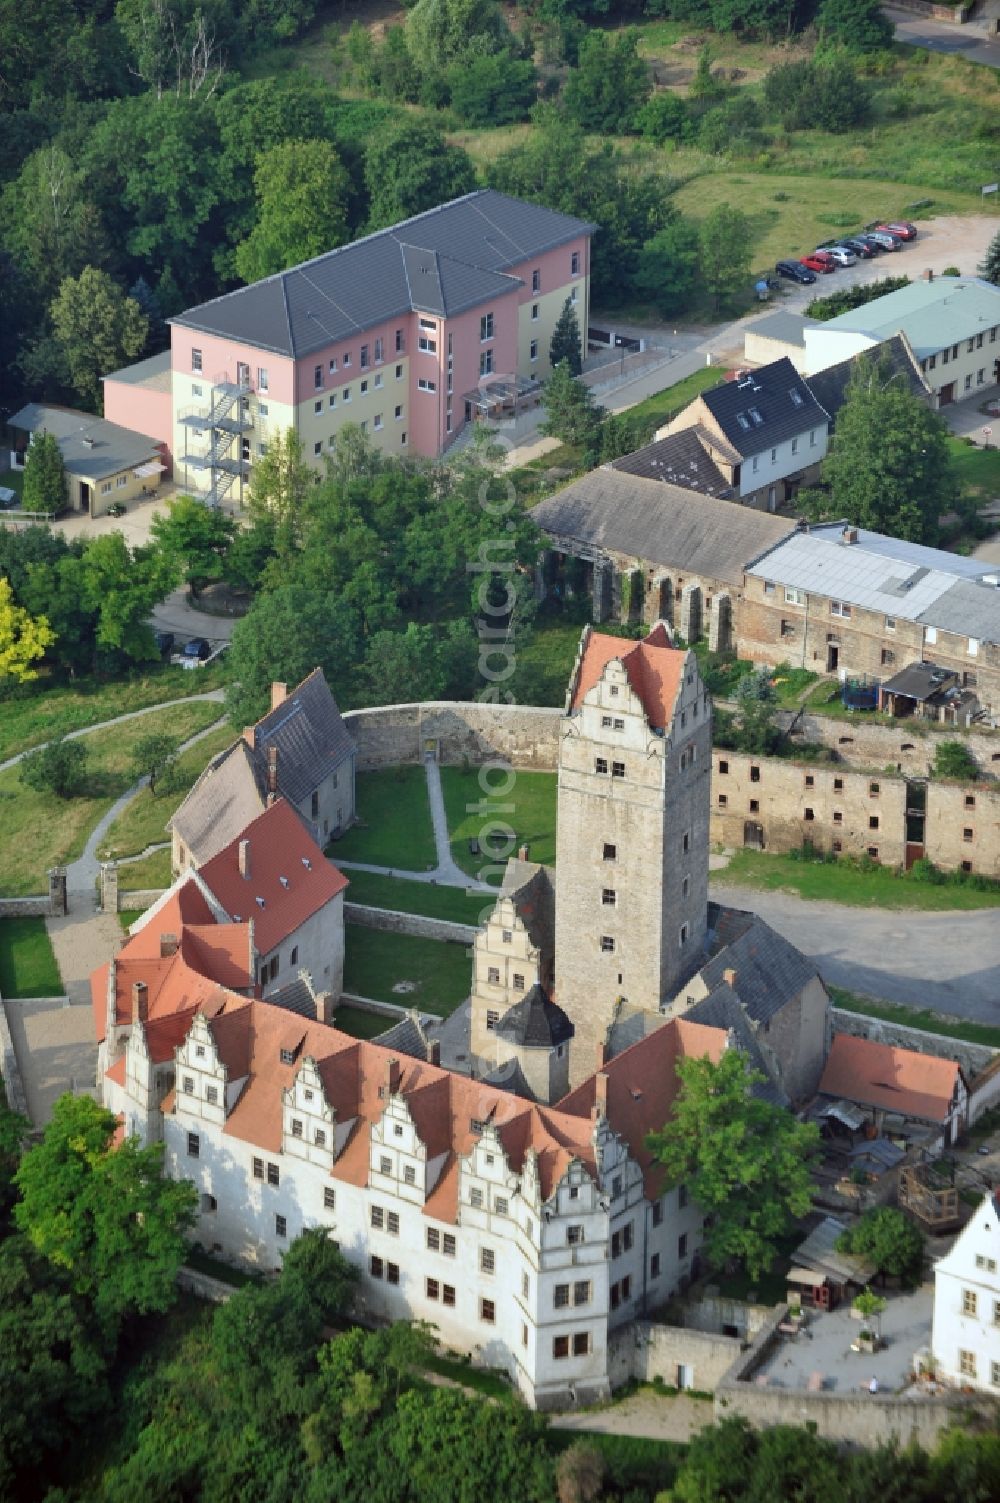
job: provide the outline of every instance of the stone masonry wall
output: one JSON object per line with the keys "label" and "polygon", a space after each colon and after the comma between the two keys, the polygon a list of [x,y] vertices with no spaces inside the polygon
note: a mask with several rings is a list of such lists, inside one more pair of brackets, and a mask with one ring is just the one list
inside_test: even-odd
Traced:
{"label": "stone masonry wall", "polygon": [[51,898],[46,895],[20,898],[0,898],[0,919],[33,916],[49,916],[53,911]]}
{"label": "stone masonry wall", "polygon": [[877,769],[894,766],[903,774],[914,777],[927,777],[932,771],[936,748],[941,740],[960,739],[976,760],[983,775],[990,778],[1000,777],[1000,732],[982,728],[958,731],[926,722],[909,720],[891,725],[877,722],[863,712],[846,719],[806,713],[799,716],[784,711],[777,716],[777,723],[785,730],[794,723],[793,739],[831,748],[842,761],[858,768]]}
{"label": "stone masonry wall", "polygon": [[[611,1387],[617,1389],[631,1380],[647,1383],[658,1378],[671,1387],[680,1387],[681,1367],[687,1369],[684,1386],[711,1393],[743,1350],[740,1338],[645,1321],[634,1321],[608,1334],[608,1368]],[[705,1424],[710,1423],[710,1415],[706,1404]]]}
{"label": "stone masonry wall", "polygon": [[475,766],[495,758],[516,767],[554,769],[557,763],[560,708],[496,705],[467,702],[433,702],[389,706],[349,712],[343,718],[358,747],[357,765],[359,772],[404,763],[417,763],[430,753],[443,764],[454,765],[466,759]]}
{"label": "stone masonry wall", "polygon": [[[474,943],[478,930],[475,926],[390,910],[349,903],[344,903],[344,922],[384,931],[408,934],[436,940],[470,945]],[[491,912],[494,904],[484,900],[484,913]]]}
{"label": "stone masonry wall", "polygon": [[919,1053],[957,1060],[969,1081],[987,1068],[1000,1055],[1000,1051],[984,1045],[975,1044],[834,1007],[830,1009],[830,1020],[833,1034],[843,1033],[901,1047]]}

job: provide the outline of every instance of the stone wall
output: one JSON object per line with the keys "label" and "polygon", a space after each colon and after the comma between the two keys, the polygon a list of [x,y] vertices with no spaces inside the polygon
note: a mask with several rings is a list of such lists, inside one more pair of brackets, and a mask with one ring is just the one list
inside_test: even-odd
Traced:
{"label": "stone wall", "polygon": [[[467,946],[473,944],[478,931],[475,926],[391,910],[350,903],[344,903],[344,922],[384,931],[408,934],[441,941],[461,943]],[[484,908],[487,913],[491,911],[495,903],[484,894]]]}
{"label": "stone wall", "polygon": [[136,890],[120,889],[118,895],[118,911],[124,909],[129,910],[140,909],[144,911],[161,897],[167,889],[152,889]]}
{"label": "stone wall", "polygon": [[844,1033],[902,1047],[918,1053],[956,1060],[961,1066],[968,1081],[989,1067],[1000,1054],[996,1049],[928,1032],[834,1007],[829,1010],[833,1034]]}
{"label": "stone wall", "polygon": [[235,1287],[196,1269],[182,1265],[177,1274],[176,1282],[180,1289],[193,1294],[197,1297],[215,1303],[226,1303],[237,1291]]}
{"label": "stone wall", "polygon": [[18,898],[0,898],[0,919],[33,916],[50,916],[53,911],[51,898],[47,895]]}
{"label": "stone wall", "polygon": [[741,1338],[752,1341],[773,1314],[773,1307],[753,1304],[706,1293],[702,1298],[681,1300],[672,1311],[677,1317],[675,1323],[687,1328],[721,1335],[734,1329]]}
{"label": "stone wall", "polygon": [[[646,1321],[634,1321],[608,1334],[608,1374],[612,1389],[618,1389],[631,1380],[647,1383],[657,1379],[672,1387],[688,1387],[704,1393],[713,1391],[741,1353],[744,1345],[739,1338],[687,1328]],[[705,1423],[710,1422],[706,1411]]]}
{"label": "stone wall", "polygon": [[0,1074],[2,1078],[8,1106],[14,1111],[27,1116],[27,1105],[21,1075],[5,1010],[6,1005],[0,996]]}
{"label": "stone wall", "polygon": [[343,718],[358,747],[357,767],[359,771],[421,761],[428,753],[446,765],[461,764],[465,759],[476,766],[495,758],[516,767],[553,770],[557,763],[560,708],[481,704],[472,702],[431,702],[387,706],[348,712]]}
{"label": "stone wall", "polygon": [[932,770],[936,748],[941,740],[960,739],[977,761],[983,774],[990,777],[1000,777],[1000,732],[983,727],[960,731],[928,722],[909,720],[892,725],[878,722],[863,712],[846,719],[807,713],[798,715],[782,711],[777,717],[779,725],[786,729],[794,723],[793,738],[832,748],[844,763],[866,769],[880,769],[890,766],[911,777],[928,777]]}

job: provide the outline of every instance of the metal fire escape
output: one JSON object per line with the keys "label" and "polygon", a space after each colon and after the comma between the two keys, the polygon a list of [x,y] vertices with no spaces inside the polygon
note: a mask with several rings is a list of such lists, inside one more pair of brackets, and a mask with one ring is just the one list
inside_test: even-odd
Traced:
{"label": "metal fire escape", "polygon": [[182,457],[182,462],[196,471],[209,473],[209,488],[204,498],[209,507],[218,508],[237,482],[242,508],[244,483],[250,472],[249,456],[244,454],[245,437],[253,431],[253,420],[249,410],[249,399],[252,389],[249,376],[241,373],[235,383],[222,376],[213,382],[209,410],[194,409],[179,420],[189,434],[200,435],[207,431],[209,439],[208,449],[201,453],[187,451]]}

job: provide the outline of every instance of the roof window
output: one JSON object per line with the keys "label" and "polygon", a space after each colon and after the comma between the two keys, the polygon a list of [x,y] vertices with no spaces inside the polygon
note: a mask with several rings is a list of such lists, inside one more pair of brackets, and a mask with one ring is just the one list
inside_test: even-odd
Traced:
{"label": "roof window", "polygon": [[750,423],[745,413],[739,413],[735,416],[740,427],[745,431],[750,431]]}
{"label": "roof window", "polygon": [[259,908],[264,909],[266,905],[265,904],[265,899],[260,896],[256,896],[255,900]]}
{"label": "roof window", "polygon": [[789,390],[789,395],[793,405],[796,407],[803,407],[803,399],[800,391],[794,388]]}
{"label": "roof window", "polygon": [[279,881],[282,887],[286,889],[289,887],[289,879],[283,875],[279,875]]}
{"label": "roof window", "polygon": [[301,858],[303,866],[308,870],[312,870],[312,866],[310,858],[304,856]]}
{"label": "roof window", "polygon": [[750,416],[755,426],[762,426],[764,421],[762,415],[757,407],[750,407]]}

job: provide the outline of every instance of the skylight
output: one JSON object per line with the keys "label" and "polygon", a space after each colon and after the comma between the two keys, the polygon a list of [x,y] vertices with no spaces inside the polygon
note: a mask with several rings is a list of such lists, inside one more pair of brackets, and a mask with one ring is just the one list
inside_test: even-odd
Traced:
{"label": "skylight", "polygon": [[750,416],[755,426],[759,426],[763,425],[764,420],[758,408],[756,407],[750,407]]}
{"label": "skylight", "polygon": [[803,400],[801,392],[794,388],[789,391],[790,398],[794,406],[799,407],[803,406]]}
{"label": "skylight", "polygon": [[750,423],[745,413],[737,413],[737,422],[744,431],[750,431]]}

